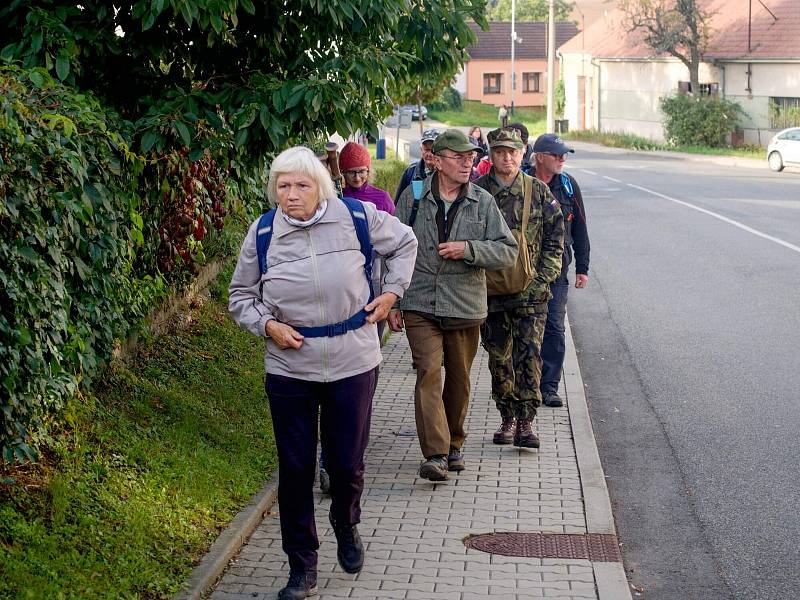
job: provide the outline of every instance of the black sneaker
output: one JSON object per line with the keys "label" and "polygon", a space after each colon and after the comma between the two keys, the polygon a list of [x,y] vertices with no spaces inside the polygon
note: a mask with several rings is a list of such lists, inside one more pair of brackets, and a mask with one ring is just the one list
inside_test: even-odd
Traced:
{"label": "black sneaker", "polygon": [[317,575],[316,571],[291,571],[288,583],[278,594],[277,600],[301,600],[318,594],[317,583]]}
{"label": "black sneaker", "polygon": [[448,477],[448,461],[446,455],[434,455],[422,462],[419,469],[419,477],[432,481],[445,481]]}
{"label": "black sneaker", "polygon": [[458,472],[462,471],[466,468],[462,450],[455,448],[450,448],[450,450],[447,458],[449,471]]}
{"label": "black sneaker", "polygon": [[356,525],[342,524],[337,524],[331,515],[328,515],[337,540],[337,558],[340,565],[345,572],[353,574],[361,571],[364,561],[364,548]]}
{"label": "black sneaker", "polygon": [[550,407],[559,407],[563,406],[563,402],[561,397],[555,392],[545,392],[543,395],[543,405]]}

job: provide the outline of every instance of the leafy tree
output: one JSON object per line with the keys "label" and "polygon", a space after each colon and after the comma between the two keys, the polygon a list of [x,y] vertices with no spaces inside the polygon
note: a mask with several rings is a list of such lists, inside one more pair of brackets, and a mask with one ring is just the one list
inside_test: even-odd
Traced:
{"label": "leafy tree", "polygon": [[[396,83],[393,96],[399,103],[414,103],[418,105],[436,100],[451,83],[461,66],[468,57],[466,48],[477,39],[468,24],[471,19],[485,27],[485,0],[455,0],[448,11],[437,11],[437,5],[442,3],[432,0],[413,0],[413,7],[401,18],[396,38],[400,49],[414,58],[407,66],[407,75]],[[451,45],[450,53],[441,54],[443,41]],[[420,18],[426,15],[432,17],[438,13],[438,18]],[[420,135],[423,129],[423,122],[420,118]]]}
{"label": "leafy tree", "polygon": [[[549,17],[549,4],[548,0],[517,0],[516,5],[516,14],[515,16],[517,21],[530,21],[534,22],[543,21],[547,21]],[[493,6],[488,9],[488,17],[490,21],[511,21],[511,0],[497,0]],[[574,3],[567,0],[555,0],[555,17],[557,21],[564,21],[568,20],[574,8]]]}
{"label": "leafy tree", "polygon": [[371,130],[389,111],[392,91],[407,90],[414,82],[424,87],[449,81],[463,60],[466,46],[473,40],[464,21],[483,18],[486,0],[340,0],[333,2],[309,0],[132,0],[111,5],[103,0],[14,0],[0,11],[0,39],[11,41],[0,52],[0,57],[21,61],[24,67],[42,66],[65,82],[96,93],[122,115],[136,123],[142,151],[160,151],[172,144],[192,147],[196,159],[213,140],[202,132],[208,128],[233,135],[241,162],[255,159],[282,148],[289,141],[313,138],[321,132]]}
{"label": "leafy tree", "polygon": [[0,460],[23,460],[33,456],[37,439],[79,385],[88,380],[108,358],[114,339],[126,334],[168,284],[185,281],[195,261],[203,262],[203,239],[213,239],[228,209],[251,213],[261,209],[265,162],[289,143],[318,141],[322,135],[372,129],[390,111],[391,99],[416,87],[426,91],[452,79],[474,37],[466,23],[470,18],[482,23],[486,0],[228,0],[8,0],[0,5],[0,191],[6,201],[0,204],[0,355],[7,367],[0,369]]}
{"label": "leafy tree", "polygon": [[626,20],[625,26],[629,32],[641,32],[644,42],[656,52],[668,54],[680,60],[689,70],[691,86],[693,91],[699,90],[699,66],[708,44],[709,36],[709,27],[708,22],[711,15],[699,6],[698,0],[620,0],[619,6],[625,12]]}

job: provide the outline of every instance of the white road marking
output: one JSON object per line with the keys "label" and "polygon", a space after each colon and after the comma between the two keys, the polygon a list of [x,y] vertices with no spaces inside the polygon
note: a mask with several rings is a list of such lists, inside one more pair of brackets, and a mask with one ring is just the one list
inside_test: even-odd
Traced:
{"label": "white road marking", "polygon": [[781,239],[767,234],[757,230],[737,221],[714,212],[689,203],[631,183],[627,183],[628,186],[675,203],[708,215],[712,217],[734,226],[754,235],[773,242],[784,247],[794,251],[800,254],[800,246],[793,244]]}
{"label": "white road marking", "polygon": [[622,183],[622,181],[618,179],[605,175],[602,176],[602,177],[610,181],[617,183]]}
{"label": "white road marking", "polygon": [[597,175],[597,173],[593,171],[586,169],[579,169],[583,172],[593,175]]}

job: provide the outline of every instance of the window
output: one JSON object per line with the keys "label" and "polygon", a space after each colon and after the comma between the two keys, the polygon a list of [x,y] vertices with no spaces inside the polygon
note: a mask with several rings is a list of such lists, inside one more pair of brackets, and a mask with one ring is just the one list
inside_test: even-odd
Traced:
{"label": "window", "polygon": [[542,74],[538,72],[523,72],[523,93],[539,92],[541,91],[540,84]]}
{"label": "window", "polygon": [[700,83],[699,86],[699,96],[712,97],[718,97],[719,93],[719,83]]}
{"label": "window", "polygon": [[501,93],[501,89],[502,73],[485,73],[483,76],[483,94],[497,94]]}
{"label": "window", "polygon": [[770,97],[769,102],[769,113],[770,127],[774,129],[782,129],[795,126],[800,126],[800,98],[796,97]]}
{"label": "window", "polygon": [[[713,82],[711,83],[700,83],[699,85],[698,96],[705,97],[719,97],[719,83]],[[682,94],[688,94],[693,92],[691,82],[679,81],[678,84],[678,92]]]}

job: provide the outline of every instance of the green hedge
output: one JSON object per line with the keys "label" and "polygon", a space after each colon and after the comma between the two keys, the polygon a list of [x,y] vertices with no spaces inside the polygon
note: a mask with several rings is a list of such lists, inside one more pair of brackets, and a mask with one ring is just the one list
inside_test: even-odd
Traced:
{"label": "green hedge", "polygon": [[222,228],[228,211],[246,220],[260,211],[263,170],[256,166],[246,168],[232,159],[233,133],[223,136],[198,119],[196,135],[212,137],[211,149],[190,156],[179,129],[166,127],[161,130],[162,144],[141,156],[129,150],[138,128],[106,108],[94,97],[54,81],[43,68],[27,70],[5,65],[0,72],[0,266],[0,461],[19,462],[34,458],[53,418],[111,355],[116,340],[123,339],[138,327],[159,298],[189,282],[199,266],[216,254],[230,255],[241,242]]}
{"label": "green hedge", "polygon": [[95,371],[132,318],[140,317],[164,287],[159,279],[132,277],[131,268],[136,245],[143,243],[143,219],[137,212],[137,172],[141,172],[141,159],[130,153],[122,135],[123,123],[91,97],[55,83],[43,70],[24,71],[13,68],[0,69],[0,195],[4,196],[0,212],[0,378],[2,389],[2,411],[0,415],[0,442],[4,461],[23,460],[34,457],[32,445],[46,418],[59,410],[85,377]]}

